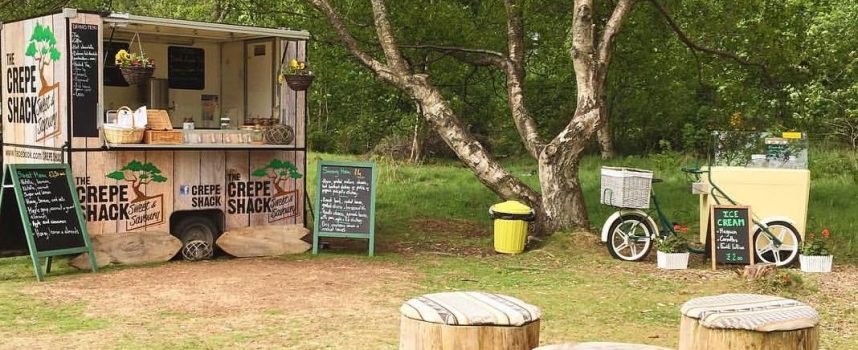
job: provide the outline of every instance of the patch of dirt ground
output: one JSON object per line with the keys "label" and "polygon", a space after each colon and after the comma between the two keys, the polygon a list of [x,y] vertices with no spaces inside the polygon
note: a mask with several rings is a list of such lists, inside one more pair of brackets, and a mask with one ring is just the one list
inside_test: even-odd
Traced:
{"label": "patch of dirt ground", "polygon": [[[340,259],[314,259],[290,261],[275,259],[236,259],[196,262],[176,262],[154,267],[125,269],[54,280],[27,288],[24,292],[57,303],[84,303],[86,316],[108,319],[108,328],[69,336],[39,334],[39,344],[51,348],[64,347],[87,344],[89,348],[121,347],[124,341],[131,347],[183,344],[165,341],[164,337],[206,347],[213,341],[239,345],[244,348],[311,348],[322,347],[345,348],[382,348],[398,342],[398,308],[416,286],[412,281],[419,276],[414,272],[391,263],[369,262],[346,258]],[[0,347],[18,348],[30,344],[32,337],[11,335]]]}

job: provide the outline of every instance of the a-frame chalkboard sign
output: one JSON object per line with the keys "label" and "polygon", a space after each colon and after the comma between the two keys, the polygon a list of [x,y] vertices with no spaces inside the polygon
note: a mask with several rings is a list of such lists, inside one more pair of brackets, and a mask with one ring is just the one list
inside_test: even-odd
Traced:
{"label": "a-frame chalkboard sign", "polygon": [[710,256],[713,270],[717,269],[717,264],[729,264],[754,265],[754,250],[751,230],[753,223],[751,208],[747,206],[731,205],[713,205],[710,207],[708,240]]}
{"label": "a-frame chalkboard sign", "polygon": [[[12,237],[23,234],[31,257],[37,279],[42,282],[45,273],[50,273],[52,256],[87,253],[92,271],[96,273],[97,267],[78,197],[72,182],[71,170],[67,164],[10,164],[4,169],[3,180],[3,189],[0,193],[0,209],[6,222],[0,223],[4,227],[0,232],[0,243],[21,242],[20,237]],[[40,258],[47,258],[45,271],[42,270]]]}
{"label": "a-frame chalkboard sign", "polygon": [[364,239],[368,240],[368,252],[370,256],[374,256],[375,230],[375,193],[377,173],[375,163],[369,163],[324,161],[320,160],[317,167],[318,181],[316,204],[317,211],[314,223],[313,254],[317,254],[319,247],[319,238],[324,237]]}

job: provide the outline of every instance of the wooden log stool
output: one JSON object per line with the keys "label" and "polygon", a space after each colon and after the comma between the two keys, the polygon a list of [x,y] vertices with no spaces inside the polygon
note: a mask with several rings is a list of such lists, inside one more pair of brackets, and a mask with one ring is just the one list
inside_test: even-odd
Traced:
{"label": "wooden log stool", "polygon": [[540,313],[539,309],[518,299],[504,295],[481,292],[446,292],[425,295],[407,301],[401,308],[400,350],[434,349],[445,350],[532,349],[538,346],[539,341]]}
{"label": "wooden log stool", "polygon": [[819,337],[819,315],[813,308],[799,301],[773,296],[749,294],[724,294],[715,296],[703,297],[690,300],[681,307],[682,316],[680,328],[679,350],[716,349],[752,349],[813,350],[818,349]]}
{"label": "wooden log stool", "polygon": [[668,348],[642,344],[621,343],[607,342],[587,342],[585,343],[567,343],[542,346],[533,350],[672,350]]}

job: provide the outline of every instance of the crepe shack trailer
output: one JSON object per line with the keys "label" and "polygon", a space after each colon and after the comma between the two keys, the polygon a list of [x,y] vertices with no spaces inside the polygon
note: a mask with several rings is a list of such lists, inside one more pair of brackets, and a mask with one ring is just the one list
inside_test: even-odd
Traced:
{"label": "crepe shack trailer", "polygon": [[[237,26],[118,14],[105,15],[66,9],[59,13],[2,24],[2,100],[3,154],[5,163],[69,163],[90,234],[142,231],[167,231],[186,241],[197,238],[212,242],[225,230],[274,225],[305,225],[305,141],[306,93],[278,84],[277,75],[281,62],[305,58],[308,33],[304,31]],[[123,106],[140,107],[168,110],[173,127],[181,128],[184,118],[192,118],[205,141],[170,145],[140,144],[108,144],[101,136],[105,112]],[[233,129],[252,118],[273,116],[294,129],[296,135],[290,145],[275,145],[227,142],[220,129],[205,133],[200,129],[220,127],[221,117],[229,117]],[[128,86],[112,62],[118,49],[139,50],[127,44],[136,33],[147,55],[155,60],[154,76],[145,84]]]}

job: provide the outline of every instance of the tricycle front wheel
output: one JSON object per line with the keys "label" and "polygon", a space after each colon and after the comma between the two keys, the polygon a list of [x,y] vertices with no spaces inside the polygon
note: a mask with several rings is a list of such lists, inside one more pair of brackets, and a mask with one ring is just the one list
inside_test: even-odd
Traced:
{"label": "tricycle front wheel", "polygon": [[774,221],[765,225],[773,237],[780,241],[779,246],[769,235],[765,234],[762,227],[757,228],[753,236],[756,257],[758,262],[767,263],[773,263],[777,266],[788,266],[793,263],[797,259],[800,247],[801,239],[796,228],[788,222],[782,221]]}
{"label": "tricycle front wheel", "polygon": [[610,253],[614,258],[626,261],[639,261],[647,256],[652,247],[652,240],[656,229],[650,225],[647,217],[635,214],[627,214],[619,217],[610,223],[605,223],[610,225],[607,237],[606,245]]}

